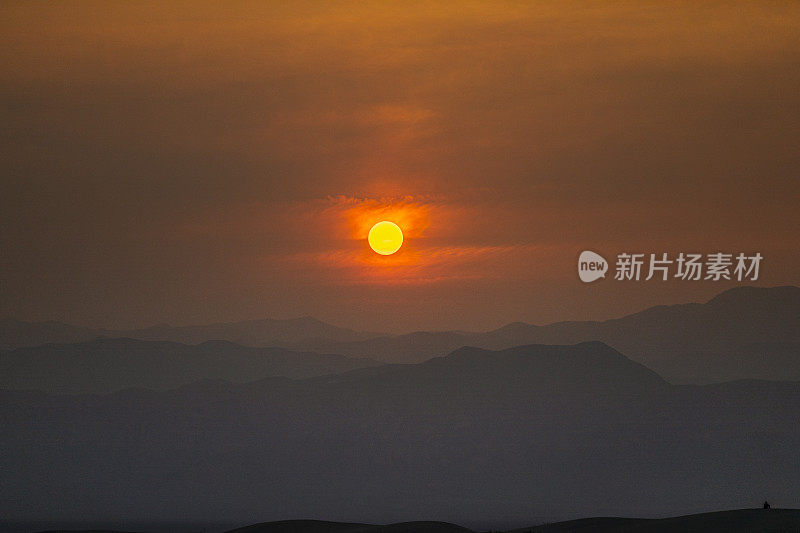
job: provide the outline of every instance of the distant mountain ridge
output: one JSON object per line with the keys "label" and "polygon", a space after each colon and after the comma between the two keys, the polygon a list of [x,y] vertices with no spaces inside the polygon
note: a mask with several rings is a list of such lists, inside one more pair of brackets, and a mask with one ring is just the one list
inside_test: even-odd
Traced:
{"label": "distant mountain ridge", "polygon": [[6,317],[0,319],[0,351],[29,346],[37,346],[49,343],[71,343],[88,341],[102,335],[104,331],[95,329],[67,324],[55,321],[28,322]]}
{"label": "distant mountain ridge", "polygon": [[234,322],[187,326],[173,326],[162,324],[140,329],[124,330],[95,329],[56,322],[26,322],[10,318],[0,319],[0,351],[52,343],[74,343],[90,341],[99,337],[124,338],[158,341],[170,341],[185,344],[197,344],[213,340],[223,340],[247,346],[264,346],[300,349],[325,343],[338,342],[352,342],[382,335],[377,333],[360,332],[328,324],[311,317],[306,316],[293,319],[262,319]]}
{"label": "distant mountain ridge", "polygon": [[711,382],[754,377],[781,380],[800,380],[800,287],[789,286],[769,288],[741,287],[723,292],[704,304],[694,303],[654,307],[620,318],[602,321],[563,322],[540,326],[516,322],[486,333],[419,332],[396,336],[387,336],[354,342],[323,344],[316,349],[353,356],[369,354],[372,358],[389,362],[416,362],[443,355],[464,345],[496,349],[528,344],[571,344],[587,341],[601,341],[619,350],[627,356],[648,366],[667,378],[680,382]]}
{"label": "distant mountain ridge", "polygon": [[322,343],[337,342],[353,342],[381,335],[376,333],[362,332],[331,325],[309,316],[292,319],[262,319],[237,322],[192,326],[169,326],[163,325],[147,328],[120,332],[122,336],[146,340],[169,340],[186,344],[197,344],[209,340],[225,340],[239,344],[251,346],[273,346],[294,349],[301,349]]}
{"label": "distant mountain ridge", "polygon": [[234,382],[246,382],[268,377],[302,378],[341,372],[381,364],[372,360],[311,352],[297,352],[276,348],[247,347],[226,341],[207,341],[197,345],[188,345],[166,341],[147,341],[125,338],[98,338],[84,343],[56,344],[22,348],[0,354],[0,388],[12,390],[28,389],[59,393],[105,393],[131,388],[169,389],[206,379],[221,379]]}

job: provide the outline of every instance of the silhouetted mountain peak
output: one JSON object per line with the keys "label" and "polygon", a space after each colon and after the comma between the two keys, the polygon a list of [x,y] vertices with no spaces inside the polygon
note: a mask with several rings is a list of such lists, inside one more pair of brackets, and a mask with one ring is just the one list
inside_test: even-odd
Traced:
{"label": "silhouetted mountain peak", "polygon": [[536,328],[538,326],[520,321],[514,321],[494,330],[487,332],[490,334],[494,333],[499,334],[515,334],[528,331],[532,328]]}
{"label": "silhouetted mountain peak", "polygon": [[143,340],[125,336],[123,337],[103,336],[99,336],[84,343],[71,343],[63,346],[69,346],[89,348],[116,349],[146,349],[185,348],[189,346],[182,343],[164,340],[157,340],[153,341],[147,340]]}
{"label": "silhouetted mountain peak", "polygon": [[310,315],[304,315],[291,319],[285,320],[288,322],[297,324],[320,325],[328,326],[330,325]]}
{"label": "silhouetted mountain peak", "polygon": [[229,350],[232,349],[245,349],[246,347],[234,342],[226,340],[209,340],[201,343],[197,346],[202,348],[211,349]]}
{"label": "silhouetted mountain peak", "polygon": [[[118,337],[103,335],[99,335],[91,339],[81,342],[61,342],[45,343],[40,347],[47,348],[73,350],[119,349],[128,349],[134,347],[140,347],[144,346],[153,347],[160,345],[174,345],[178,344],[164,341],[157,342],[151,341],[144,341],[128,337]],[[35,350],[39,347],[24,347],[17,350]]]}
{"label": "silhouetted mountain peak", "polygon": [[790,303],[800,304],[800,287],[794,286],[760,287],[748,286],[742,286],[729,289],[719,294],[706,303],[716,305],[752,305],[756,303],[766,303],[770,304],[781,303]]}
{"label": "silhouetted mountain peak", "polygon": [[441,369],[445,375],[468,374],[482,379],[499,378],[507,383],[527,383],[549,389],[573,389],[607,387],[618,389],[637,389],[663,386],[667,383],[659,375],[640,364],[632,361],[616,350],[602,342],[592,341],[569,345],[554,345],[532,344],[495,351],[466,346],[456,350],[446,356],[432,359],[419,366],[431,369]]}
{"label": "silhouetted mountain peak", "polygon": [[440,359],[458,360],[487,358],[488,361],[492,358],[549,358],[567,355],[577,355],[581,357],[585,357],[589,360],[600,358],[610,358],[631,361],[615,349],[600,341],[588,341],[570,345],[528,344],[495,351],[471,346],[463,346]]}
{"label": "silhouetted mountain peak", "polygon": [[[298,317],[285,319],[273,318],[260,318],[241,321],[230,322],[226,322],[215,324],[209,324],[205,327],[212,326],[252,325],[294,326],[332,326],[313,317],[308,315]],[[185,326],[188,327],[204,327],[202,326]]]}

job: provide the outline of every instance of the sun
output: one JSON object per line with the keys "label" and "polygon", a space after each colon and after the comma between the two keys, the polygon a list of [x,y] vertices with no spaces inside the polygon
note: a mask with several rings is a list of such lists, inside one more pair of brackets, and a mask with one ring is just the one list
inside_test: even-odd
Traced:
{"label": "sun", "polygon": [[382,221],[375,224],[370,230],[368,236],[368,241],[371,248],[377,253],[383,255],[389,255],[393,254],[399,250],[403,243],[403,234],[401,228],[395,223],[388,221]]}

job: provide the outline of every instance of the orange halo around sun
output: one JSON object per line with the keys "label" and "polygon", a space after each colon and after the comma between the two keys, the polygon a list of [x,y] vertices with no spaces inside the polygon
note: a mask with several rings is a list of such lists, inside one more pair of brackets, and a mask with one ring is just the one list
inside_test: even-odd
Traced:
{"label": "orange halo around sun", "polygon": [[401,228],[396,224],[392,222],[384,220],[373,225],[368,234],[368,242],[371,248],[377,253],[383,255],[389,255],[393,254],[399,250],[403,243],[403,234]]}

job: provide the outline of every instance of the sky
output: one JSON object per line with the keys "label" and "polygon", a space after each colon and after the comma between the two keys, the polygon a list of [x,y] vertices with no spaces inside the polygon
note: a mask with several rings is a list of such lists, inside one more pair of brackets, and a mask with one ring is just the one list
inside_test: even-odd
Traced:
{"label": "sky", "polygon": [[[309,316],[353,329],[397,332],[426,329],[488,330],[516,320],[534,323],[616,317],[653,305],[706,300],[739,281],[579,281],[576,263],[581,250],[595,250],[613,263],[617,253],[759,252],[764,257],[757,286],[800,284],[798,241],[800,192],[800,2],[781,2],[169,2],[8,2],[0,7],[0,316],[118,328]],[[404,247],[391,257],[373,254],[365,241],[370,225],[383,219],[395,221],[404,230]]]}

